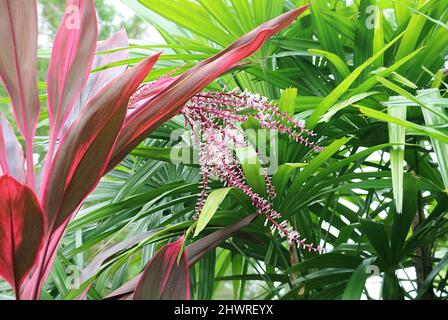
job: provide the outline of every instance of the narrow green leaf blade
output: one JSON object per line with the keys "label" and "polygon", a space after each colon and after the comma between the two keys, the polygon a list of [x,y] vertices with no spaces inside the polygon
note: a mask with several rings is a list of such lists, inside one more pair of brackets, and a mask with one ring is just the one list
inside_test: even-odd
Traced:
{"label": "narrow green leaf blade", "polygon": [[193,237],[195,237],[206,227],[209,222],[213,217],[213,216],[232,188],[223,188],[221,189],[215,190],[209,194],[203,208],[199,215],[196,228]]}

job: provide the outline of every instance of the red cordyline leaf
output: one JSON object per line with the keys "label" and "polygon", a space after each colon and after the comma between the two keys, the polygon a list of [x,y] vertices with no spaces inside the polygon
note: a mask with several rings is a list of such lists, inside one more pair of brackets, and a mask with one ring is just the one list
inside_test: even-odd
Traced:
{"label": "red cordyline leaf", "polygon": [[105,297],[104,300],[132,300],[135,289],[139,283],[140,277],[141,276],[137,276],[132,279],[121,286]]}
{"label": "red cordyline leaf", "polygon": [[73,106],[88,78],[94,57],[97,40],[97,22],[95,9],[93,0],[67,0],[66,8],[64,17],[55,37],[48,69],[47,80],[47,87],[48,105],[50,124],[50,142],[47,161],[52,158],[56,140],[63,125],[70,113]]}
{"label": "red cordyline leaf", "polygon": [[[94,258],[82,271],[79,277],[80,282],[83,283],[87,281],[96,274],[102,265],[110,258],[118,253],[130,248],[153,235],[158,231],[156,230],[152,230],[147,232],[142,233],[135,237],[128,239],[117,244],[101,252],[97,255]],[[91,283],[76,299],[81,300],[86,296],[92,285]]]}
{"label": "red cordyline leaf", "polygon": [[146,59],[127,71],[103,88],[82,110],[79,116],[68,130],[61,142],[51,165],[51,170],[43,183],[42,199],[48,233],[45,241],[38,271],[26,285],[23,296],[28,299],[34,299],[39,297],[41,287],[49,272],[58,245],[65,229],[67,223],[75,211],[96,186],[103,175],[118,134],[121,129],[126,114],[128,102],[130,97],[151,70],[160,55],[157,54]]}
{"label": "red cordyline leaf", "polygon": [[237,63],[251,55],[260,48],[263,43],[271,36],[283,29],[290,24],[303,12],[309,7],[309,5],[296,9],[292,10],[277,17],[263,24],[236,41],[226,49],[214,56],[198,64],[188,71],[178,77],[164,90],[156,94],[146,103],[130,114],[126,119],[124,127],[119,136],[110,161],[108,165],[108,171],[113,168],[134,148],[159,126],[177,114],[185,103],[194,95],[200,91],[212,81],[231,68]]}
{"label": "red cordyline leaf", "polygon": [[0,181],[0,270],[0,275],[12,286],[16,293],[17,298],[20,298],[20,286],[25,276],[33,265],[36,259],[44,234],[44,226],[42,210],[34,193],[30,188],[21,184],[14,179],[8,176],[1,176]]}
{"label": "red cordyline leaf", "polygon": [[[248,225],[260,215],[258,213],[254,213],[238,221],[237,222],[222,229],[214,232],[195,242],[185,247],[184,253],[188,261],[188,267],[190,267],[202,258],[206,254],[217,247],[221,243],[229,238],[236,232]],[[133,294],[141,276],[137,276],[109,294],[105,299],[110,300],[128,300]],[[134,245],[142,240],[138,238],[136,238],[131,240]]]}
{"label": "red cordyline leaf", "polygon": [[[109,83],[126,71],[128,65],[122,65],[109,68],[98,72],[90,73],[88,79],[79,96],[76,100],[73,106],[69,116],[64,124],[61,136],[63,135],[78,116],[82,108],[102,89]],[[127,34],[125,30],[123,29],[114,34],[106,40],[98,43],[96,51],[97,53],[94,58],[92,69],[96,69],[112,63],[128,59],[128,50],[121,50],[105,54],[97,54],[100,52],[112,50],[114,49],[125,48],[129,46]]]}
{"label": "red cordyline leaf", "polygon": [[159,229],[144,232],[134,237],[127,239],[116,244],[104,250],[94,257],[94,258],[82,271],[79,276],[81,283],[88,280],[97,273],[99,268],[109,259],[118,253],[135,246],[140,242],[147,239],[151,236],[161,230]]}
{"label": "red cordyline leaf", "polygon": [[26,183],[25,173],[24,166],[24,158],[21,144],[19,142],[15,134],[13,129],[6,118],[3,113],[0,113],[0,167],[2,167],[2,172],[13,177],[21,183]]}
{"label": "red cordyline leaf", "polygon": [[184,240],[183,236],[180,239],[172,243],[167,244],[160,249],[155,256],[151,258],[144,271],[135,290],[133,298],[135,300],[190,300],[190,284],[188,264],[184,251],[178,264],[177,260]]}
{"label": "red cordyline leaf", "polygon": [[51,233],[47,232],[46,233],[40,254],[39,262],[37,266],[25,281],[22,287],[21,298],[24,300],[35,300],[40,299],[40,295],[42,287],[50,272],[54,261],[59,243],[61,240],[68,222],[67,221],[57,229]]}
{"label": "red cordyline leaf", "polygon": [[34,188],[34,168],[32,156],[33,141],[40,110],[37,83],[37,42],[38,34],[37,11],[37,5],[36,1],[23,0],[0,0],[0,46],[1,50],[0,59],[0,77],[11,99],[14,113],[18,128],[25,139],[28,171],[28,184]]}
{"label": "red cordyline leaf", "polygon": [[226,240],[236,232],[247,226],[259,216],[258,212],[245,217],[237,222],[222,229],[214,232],[191,244],[185,248],[185,251],[188,261],[190,267],[198,261],[206,254],[217,247],[218,245]]}
{"label": "red cordyline leaf", "polygon": [[96,186],[103,174],[118,134],[121,129],[127,110],[127,105],[130,97],[147,75],[161,54],[157,54],[143,61],[127,71],[115,80],[110,83],[102,90],[84,107],[79,116],[67,132],[62,140],[51,165],[51,171],[43,187],[43,202],[49,230],[53,231],[66,221],[83,200]]}

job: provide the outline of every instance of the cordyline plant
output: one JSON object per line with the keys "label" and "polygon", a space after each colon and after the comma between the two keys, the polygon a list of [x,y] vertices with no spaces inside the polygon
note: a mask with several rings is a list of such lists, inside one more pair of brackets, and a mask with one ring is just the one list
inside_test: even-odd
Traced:
{"label": "cordyline plant", "polygon": [[[177,77],[165,78],[146,86],[144,90],[139,92],[137,101],[128,103],[156,62],[160,54],[149,57],[131,68],[114,68],[90,74],[92,67],[102,59],[94,52],[115,47],[127,47],[125,32],[118,33],[105,42],[97,45],[97,26],[96,13],[93,0],[68,0],[66,13],[55,37],[47,77],[47,102],[50,132],[48,149],[44,163],[36,177],[33,159],[33,143],[40,111],[40,106],[37,82],[37,40],[38,36],[37,1],[21,0],[0,0],[0,77],[9,95],[18,130],[25,140],[25,154],[6,118],[1,114],[0,144],[0,274],[14,289],[17,299],[39,299],[42,287],[50,271],[58,246],[68,222],[105,174],[114,168],[134,148],[159,126],[180,112],[187,102],[213,80],[233,68],[257,50],[268,38],[293,22],[307,7],[295,9],[265,23],[236,41],[218,54],[204,61]],[[188,264],[195,262],[182,252],[182,263],[177,263],[183,238],[162,248],[151,260],[139,281],[133,297],[137,299],[189,298]],[[201,248],[192,247],[189,251],[190,255]]]}

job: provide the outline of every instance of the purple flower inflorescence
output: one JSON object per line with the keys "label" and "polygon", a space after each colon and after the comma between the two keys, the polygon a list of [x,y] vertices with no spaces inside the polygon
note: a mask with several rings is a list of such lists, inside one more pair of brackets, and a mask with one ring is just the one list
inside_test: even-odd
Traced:
{"label": "purple flower inflorescence", "polygon": [[[192,127],[195,137],[199,144],[199,156],[202,179],[200,186],[201,191],[195,211],[195,220],[201,211],[207,198],[208,180],[214,177],[221,181],[224,185],[242,190],[249,198],[259,213],[264,215],[271,224],[273,233],[277,231],[281,237],[285,238],[291,243],[296,243],[299,248],[303,248],[313,251],[321,251],[320,247],[315,247],[311,244],[305,243],[305,239],[301,239],[300,235],[286,220],[282,221],[280,213],[275,210],[271,202],[276,196],[275,189],[267,173],[267,169],[263,168],[267,188],[268,200],[258,194],[247,184],[245,175],[233,152],[236,148],[247,147],[248,143],[244,137],[244,133],[240,125],[249,119],[249,115],[258,121],[262,128],[277,130],[281,133],[287,135],[294,140],[318,151],[322,149],[309,139],[315,137],[315,133],[306,129],[303,124],[295,120],[286,113],[279,112],[278,107],[269,102],[267,98],[252,94],[246,91],[241,94],[234,90],[229,92],[209,92],[196,94],[184,107],[182,112],[188,125]],[[260,163],[263,164],[262,159],[258,156]]]}

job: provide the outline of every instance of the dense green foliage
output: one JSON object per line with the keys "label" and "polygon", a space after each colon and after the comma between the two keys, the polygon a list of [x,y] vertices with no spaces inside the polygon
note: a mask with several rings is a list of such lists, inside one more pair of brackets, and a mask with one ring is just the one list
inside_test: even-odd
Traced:
{"label": "dense green foliage", "polygon": [[[225,86],[258,93],[279,103],[281,109],[302,120],[318,134],[319,144],[325,150],[317,153],[284,137],[279,142],[279,166],[272,179],[279,193],[275,206],[309,242],[323,245],[325,252],[321,254],[298,250],[276,235],[272,235],[261,217],[210,252],[191,268],[192,296],[196,299],[234,298],[293,299],[446,299],[448,274],[447,234],[448,230],[448,172],[447,89],[445,63],[448,53],[448,2],[436,0],[358,0],[352,1],[316,0],[309,11],[287,30],[270,41],[240,69],[233,70],[210,85],[209,90],[220,90]],[[172,131],[185,128],[182,118],[176,117],[156,131],[121,164],[103,180],[69,226],[58,254],[43,298],[73,299],[91,282],[88,299],[100,299],[139,274],[158,248],[185,233],[194,222],[191,218],[196,202],[199,178],[197,166],[170,162],[170,151],[179,142],[171,139]],[[155,26],[167,43],[159,46],[130,46],[131,60],[122,64],[133,63],[161,48],[165,50],[160,62],[147,80],[151,81],[172,70],[176,74],[209,57],[261,23],[287,10],[310,1],[204,0],[189,1],[121,0],[149,25]],[[187,243],[193,243],[205,235],[236,222],[254,211],[247,199],[238,192],[230,192],[200,234],[187,233]],[[100,270],[78,283],[77,276],[93,262],[102,264]],[[38,129],[45,132],[48,121],[43,113]],[[1,283],[2,299],[10,296],[10,289]],[[247,122],[246,128],[259,128],[258,122]],[[371,270],[380,272],[376,278],[369,278]],[[224,187],[217,182],[212,185],[215,190]],[[113,250],[118,243],[124,246],[118,250]],[[48,141],[42,140],[42,151]],[[256,176],[247,179],[256,183]],[[139,241],[126,241],[138,237]]]}

